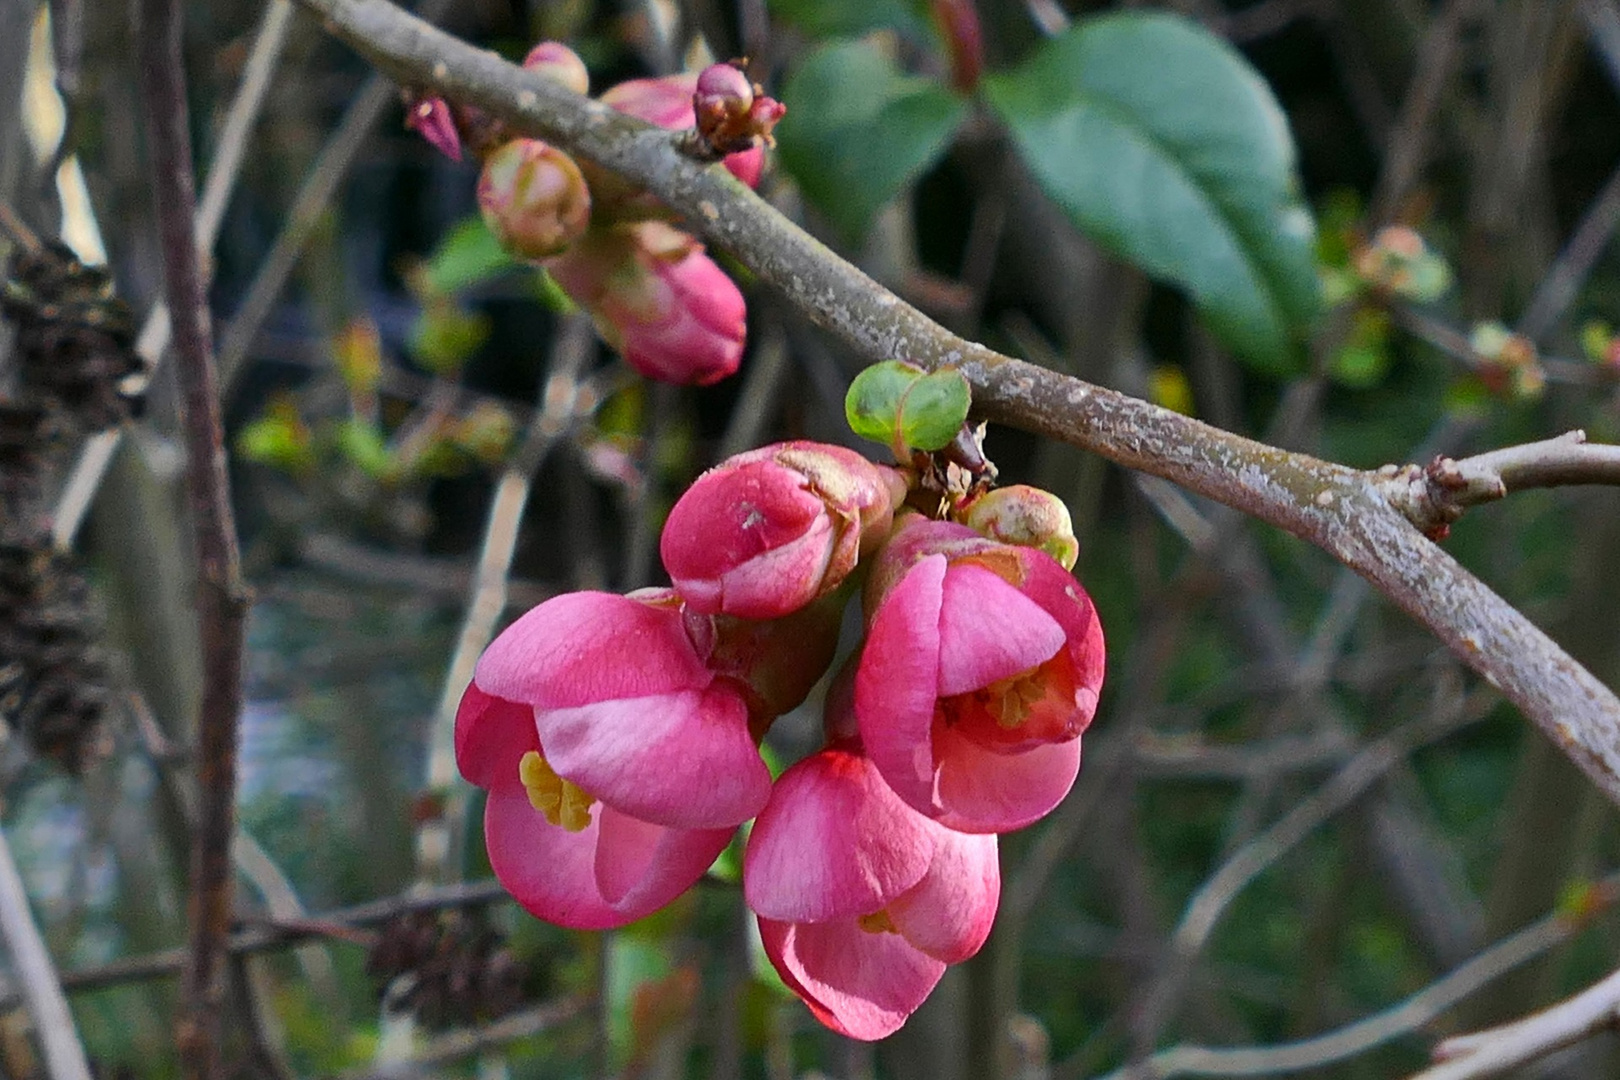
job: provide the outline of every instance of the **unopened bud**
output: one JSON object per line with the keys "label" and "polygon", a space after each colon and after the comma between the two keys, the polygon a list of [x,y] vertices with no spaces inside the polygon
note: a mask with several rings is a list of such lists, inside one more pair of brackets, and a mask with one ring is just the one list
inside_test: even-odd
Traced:
{"label": "unopened bud", "polygon": [[449,105],[444,99],[435,97],[412,99],[407,95],[406,127],[417,132],[432,146],[454,161],[460,161],[462,157],[461,139]]}
{"label": "unopened bud", "polygon": [[993,540],[1043,551],[1068,570],[1073,568],[1078,556],[1079,546],[1074,534],[1070,513],[1061,499],[1049,492],[1026,485],[1011,485],[988,491],[967,505],[957,516],[961,523]]}
{"label": "unopened bud", "polygon": [[530,139],[511,140],[487,158],[476,192],[484,220],[504,248],[525,259],[542,259],[560,254],[584,233],[590,218],[590,194],[581,172],[571,157],[544,142]]}
{"label": "unopened bud", "polygon": [[711,65],[699,75],[693,97],[693,106],[697,130],[709,149],[717,155],[746,152],[755,148],[761,139],[772,143],[771,131],[786,110],[782,104],[764,95],[737,66],[728,63]]}
{"label": "unopened bud", "polygon": [[589,89],[589,75],[585,64],[573,50],[559,42],[545,41],[535,46],[527,55],[522,66],[526,69],[540,74],[579,94],[587,94]]}

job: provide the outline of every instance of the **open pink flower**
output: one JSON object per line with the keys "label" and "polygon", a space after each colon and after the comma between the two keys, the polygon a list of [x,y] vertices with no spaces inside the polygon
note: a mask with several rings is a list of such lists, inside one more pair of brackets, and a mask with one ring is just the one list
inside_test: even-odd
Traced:
{"label": "open pink flower", "polygon": [[871,1040],[890,1035],[925,1000],[948,966],[976,954],[989,933],[999,897],[999,872],[995,837],[950,831],[913,811],[896,796],[856,744],[845,741],[800,761],[780,777],[769,804],[754,825],[744,859],[744,898],[758,916],[765,952],[784,980],[824,1024],[852,1038]]}
{"label": "open pink flower", "polygon": [[1081,760],[1080,736],[1094,715],[1104,672],[1104,643],[1094,606],[1078,582],[1045,552],[990,541],[963,526],[913,517],[900,526],[879,556],[867,585],[867,637],[856,679],[856,712],[864,746],[886,781],[906,803],[950,828],[973,832],[1004,832],[1027,825],[1057,806],[1073,784]]}
{"label": "open pink flower", "polygon": [[854,568],[860,552],[874,546],[889,530],[893,506],[903,498],[904,486],[898,475],[843,447],[804,441],[777,444],[734,456],[699,477],[673,506],[662,533],[660,553],[676,589],[693,610],[757,619],[778,618],[837,588]]}
{"label": "open pink flower", "polygon": [[465,778],[491,792],[485,818],[486,841],[497,876],[531,913],[561,925],[584,928],[621,925],[661,907],[693,883],[723,848],[736,825],[757,813],[769,797],[770,777],[749,731],[748,705],[741,687],[709,670],[690,638],[677,599],[666,589],[629,596],[587,592],[557,597],[529,611],[495,640],[482,656],[456,717],[457,762]]}
{"label": "open pink flower", "polygon": [[549,273],[572,298],[592,313],[599,332],[637,371],[650,378],[683,385],[707,385],[733,374],[740,364],[746,336],[746,305],[738,287],[691,236],[661,222],[648,221],[610,228],[592,229],[565,253],[547,262]]}

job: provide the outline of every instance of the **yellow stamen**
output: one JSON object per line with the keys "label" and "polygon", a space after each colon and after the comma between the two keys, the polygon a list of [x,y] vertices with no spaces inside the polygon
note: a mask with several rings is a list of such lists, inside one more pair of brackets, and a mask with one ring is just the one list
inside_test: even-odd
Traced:
{"label": "yellow stamen", "polygon": [[543,815],[550,824],[559,826],[570,832],[581,832],[590,824],[589,810],[596,800],[576,785],[559,777],[538,752],[528,751],[519,761],[519,775],[532,807]]}
{"label": "yellow stamen", "polygon": [[881,933],[899,933],[886,909],[881,909],[876,912],[859,916],[856,923],[863,931],[874,934]]}
{"label": "yellow stamen", "polygon": [[995,717],[999,726],[1009,729],[1021,726],[1044,695],[1044,689],[1038,677],[1039,671],[1037,667],[991,684],[979,691],[987,707]]}

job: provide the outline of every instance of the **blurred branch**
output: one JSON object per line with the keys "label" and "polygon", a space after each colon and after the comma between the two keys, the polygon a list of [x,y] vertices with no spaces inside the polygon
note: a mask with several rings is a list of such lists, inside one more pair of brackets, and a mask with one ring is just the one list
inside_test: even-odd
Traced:
{"label": "blurred branch", "polygon": [[1365,576],[1503,692],[1570,755],[1611,800],[1620,801],[1620,699],[1521,614],[1424,537],[1387,498],[1380,477],[1252,441],[1124,394],[1000,355],[943,329],[847,263],[770,208],[721,169],[706,168],[679,153],[680,136],[642,123],[443,33],[382,0],[302,0],[334,32],[399,81],[482,107],[527,134],[547,139],[644,186],[827,328],[871,359],[902,357],[926,367],[956,366],[970,379],[979,415],[1093,451],[1118,464],[1162,477],[1309,540]]}
{"label": "blurred branch", "polygon": [[577,998],[565,998],[540,1005],[479,1026],[445,1034],[429,1041],[410,1059],[392,1063],[388,1067],[339,1074],[339,1080],[396,1080],[423,1075],[436,1075],[441,1067],[484,1051],[545,1032],[579,1015],[588,1002]]}
{"label": "blurred branch", "polygon": [[1549,440],[1503,448],[1459,460],[1441,456],[1426,466],[1386,467],[1388,499],[1420,528],[1429,531],[1444,529],[1470,507],[1497,500],[1519,490],[1586,484],[1620,485],[1620,445],[1586,443],[1585,431],[1575,430]]}
{"label": "blurred branch", "polygon": [[51,1080],[90,1080],[90,1070],[55,968],[38,927],[31,914],[24,886],[3,830],[0,830],[0,931],[22,987],[22,995],[44,1054],[46,1071]]}
{"label": "blurred branch", "polygon": [[200,580],[198,605],[204,675],[198,724],[198,827],[193,834],[189,906],[190,944],[177,1037],[184,1075],[195,1080],[212,1080],[225,1074],[220,1043],[226,952],[232,889],[230,854],[235,818],[238,725],[243,702],[242,666],[248,597],[242,578],[225,459],[219,384],[213,358],[211,327],[195,230],[196,208],[182,49],[183,15],[180,0],[142,0],[135,15],[143,100],[147,118],[153,194],[159,223],[166,299],[173,324],[193,530]]}
{"label": "blurred branch", "polygon": [[1335,1030],[1308,1039],[1273,1046],[1221,1048],[1179,1045],[1111,1074],[1105,1080],[1166,1080],[1178,1076],[1241,1077],[1295,1074],[1341,1061],[1419,1030],[1474,993],[1517,968],[1571,939],[1598,915],[1612,908],[1620,892],[1620,875],[1612,875],[1589,889],[1590,902],[1577,918],[1559,911],[1497,942],[1441,978],[1392,1007]]}
{"label": "blurred branch", "polygon": [[[558,335],[539,392],[540,403],[520,445],[496,486],[466,610],[444,681],[430,739],[427,791],[450,791],[456,778],[454,730],[458,702],[471,679],[478,658],[495,634],[497,624],[507,608],[508,582],[523,513],[530,495],[533,479],[548,453],[579,418],[581,409],[591,409],[600,399],[583,391],[580,376],[591,355],[593,340],[590,322],[584,315],[574,315]],[[417,834],[417,870],[422,881],[444,881],[453,838],[459,835],[465,792],[448,799],[443,812],[424,821]]]}
{"label": "blurred branch", "polygon": [[1620,972],[1616,972],[1575,996],[1521,1020],[1482,1031],[1448,1038],[1439,1043],[1432,1052],[1441,1063],[1415,1076],[1411,1080],[1476,1080],[1502,1073],[1620,1024]]}
{"label": "blurred branch", "polygon": [[[263,104],[291,21],[291,0],[271,0],[253,43],[241,83],[229,107],[214,158],[208,172],[196,221],[196,240],[201,258],[208,261],[239,172],[247,140]],[[52,542],[59,551],[69,551],[122,440],[123,429],[113,428],[88,438],[65,483],[52,518]],[[161,302],[152,309],[136,341],[136,351],[146,365],[149,381],[170,341],[171,325],[167,305]]]}

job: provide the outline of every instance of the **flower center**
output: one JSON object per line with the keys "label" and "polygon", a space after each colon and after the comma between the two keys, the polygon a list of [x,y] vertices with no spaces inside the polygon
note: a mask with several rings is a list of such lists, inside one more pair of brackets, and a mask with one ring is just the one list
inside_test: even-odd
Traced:
{"label": "flower center", "polygon": [[581,832],[590,824],[589,808],[597,801],[576,785],[559,777],[540,753],[528,750],[521,758],[519,764],[519,775],[532,807],[543,815],[550,824],[559,826],[570,832]]}
{"label": "flower center", "polygon": [[875,912],[859,916],[856,921],[860,929],[868,933],[876,934],[883,933],[899,933],[886,908]]}
{"label": "flower center", "polygon": [[1073,666],[1066,651],[1062,651],[1046,662],[976,690],[939,699],[936,709],[936,723],[952,728],[983,748],[1003,753],[1021,752],[1042,744],[1063,742],[1080,735],[1084,720],[1079,704]]}

